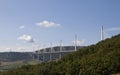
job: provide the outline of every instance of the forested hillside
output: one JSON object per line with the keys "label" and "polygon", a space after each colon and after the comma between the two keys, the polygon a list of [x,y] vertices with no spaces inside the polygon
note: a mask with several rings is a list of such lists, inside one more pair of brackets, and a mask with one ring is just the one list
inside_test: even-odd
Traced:
{"label": "forested hillside", "polygon": [[13,70],[11,70],[7,72],[1,73],[0,75],[109,75],[113,74],[120,73],[120,34],[116,36],[115,36],[110,39],[107,39],[100,42],[95,45],[90,45],[92,46],[85,47],[81,49],[76,52],[70,54],[64,57],[60,60],[52,62],[43,63],[36,65],[31,65],[23,66],[20,68]]}

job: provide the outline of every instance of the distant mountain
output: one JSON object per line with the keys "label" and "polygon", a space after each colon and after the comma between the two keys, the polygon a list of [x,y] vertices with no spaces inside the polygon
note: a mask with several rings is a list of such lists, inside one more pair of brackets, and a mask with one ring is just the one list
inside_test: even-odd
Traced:
{"label": "distant mountain", "polygon": [[9,61],[17,61],[24,60],[28,60],[32,59],[32,52],[1,52],[0,55],[0,61],[8,62]]}
{"label": "distant mountain", "polygon": [[114,75],[118,73],[119,75],[120,71],[120,34],[116,36],[115,36],[110,39],[108,39],[101,41],[95,45],[88,46],[78,50],[77,52],[71,53],[61,59],[62,60],[50,62],[38,64],[39,65],[30,65],[24,66],[20,68],[12,70],[2,73],[0,74],[3,75]]}

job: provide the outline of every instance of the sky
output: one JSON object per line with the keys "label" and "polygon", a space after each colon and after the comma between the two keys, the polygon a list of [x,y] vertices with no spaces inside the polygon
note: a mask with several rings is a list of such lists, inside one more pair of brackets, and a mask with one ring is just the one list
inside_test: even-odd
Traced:
{"label": "sky", "polygon": [[6,52],[10,51],[25,52],[34,51],[41,48],[53,46],[59,46],[60,44],[61,39],[62,41],[62,45],[74,45],[75,40],[74,38],[76,34],[77,36],[77,45],[82,46],[87,46],[93,44],[95,44],[100,41],[100,31],[102,24],[104,27],[104,39],[109,38],[120,33],[120,0],[0,0],[0,52]]}

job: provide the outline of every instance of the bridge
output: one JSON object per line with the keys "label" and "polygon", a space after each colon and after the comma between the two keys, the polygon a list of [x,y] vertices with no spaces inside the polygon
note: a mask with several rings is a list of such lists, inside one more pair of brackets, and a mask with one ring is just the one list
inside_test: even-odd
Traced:
{"label": "bridge", "polygon": [[38,60],[44,62],[50,61],[57,60],[68,54],[72,52],[74,52],[83,47],[84,46],[75,46],[77,47],[73,46],[58,46],[54,47],[46,48],[38,50],[35,52],[36,58]]}

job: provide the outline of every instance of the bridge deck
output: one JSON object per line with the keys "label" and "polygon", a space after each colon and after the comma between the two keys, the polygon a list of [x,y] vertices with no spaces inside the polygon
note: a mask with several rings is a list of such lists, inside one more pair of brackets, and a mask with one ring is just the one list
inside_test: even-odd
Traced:
{"label": "bridge deck", "polygon": [[76,50],[69,50],[67,51],[58,51],[46,52],[40,52],[37,54],[46,54],[53,53],[51,54],[56,53],[63,53],[70,52],[74,52]]}

